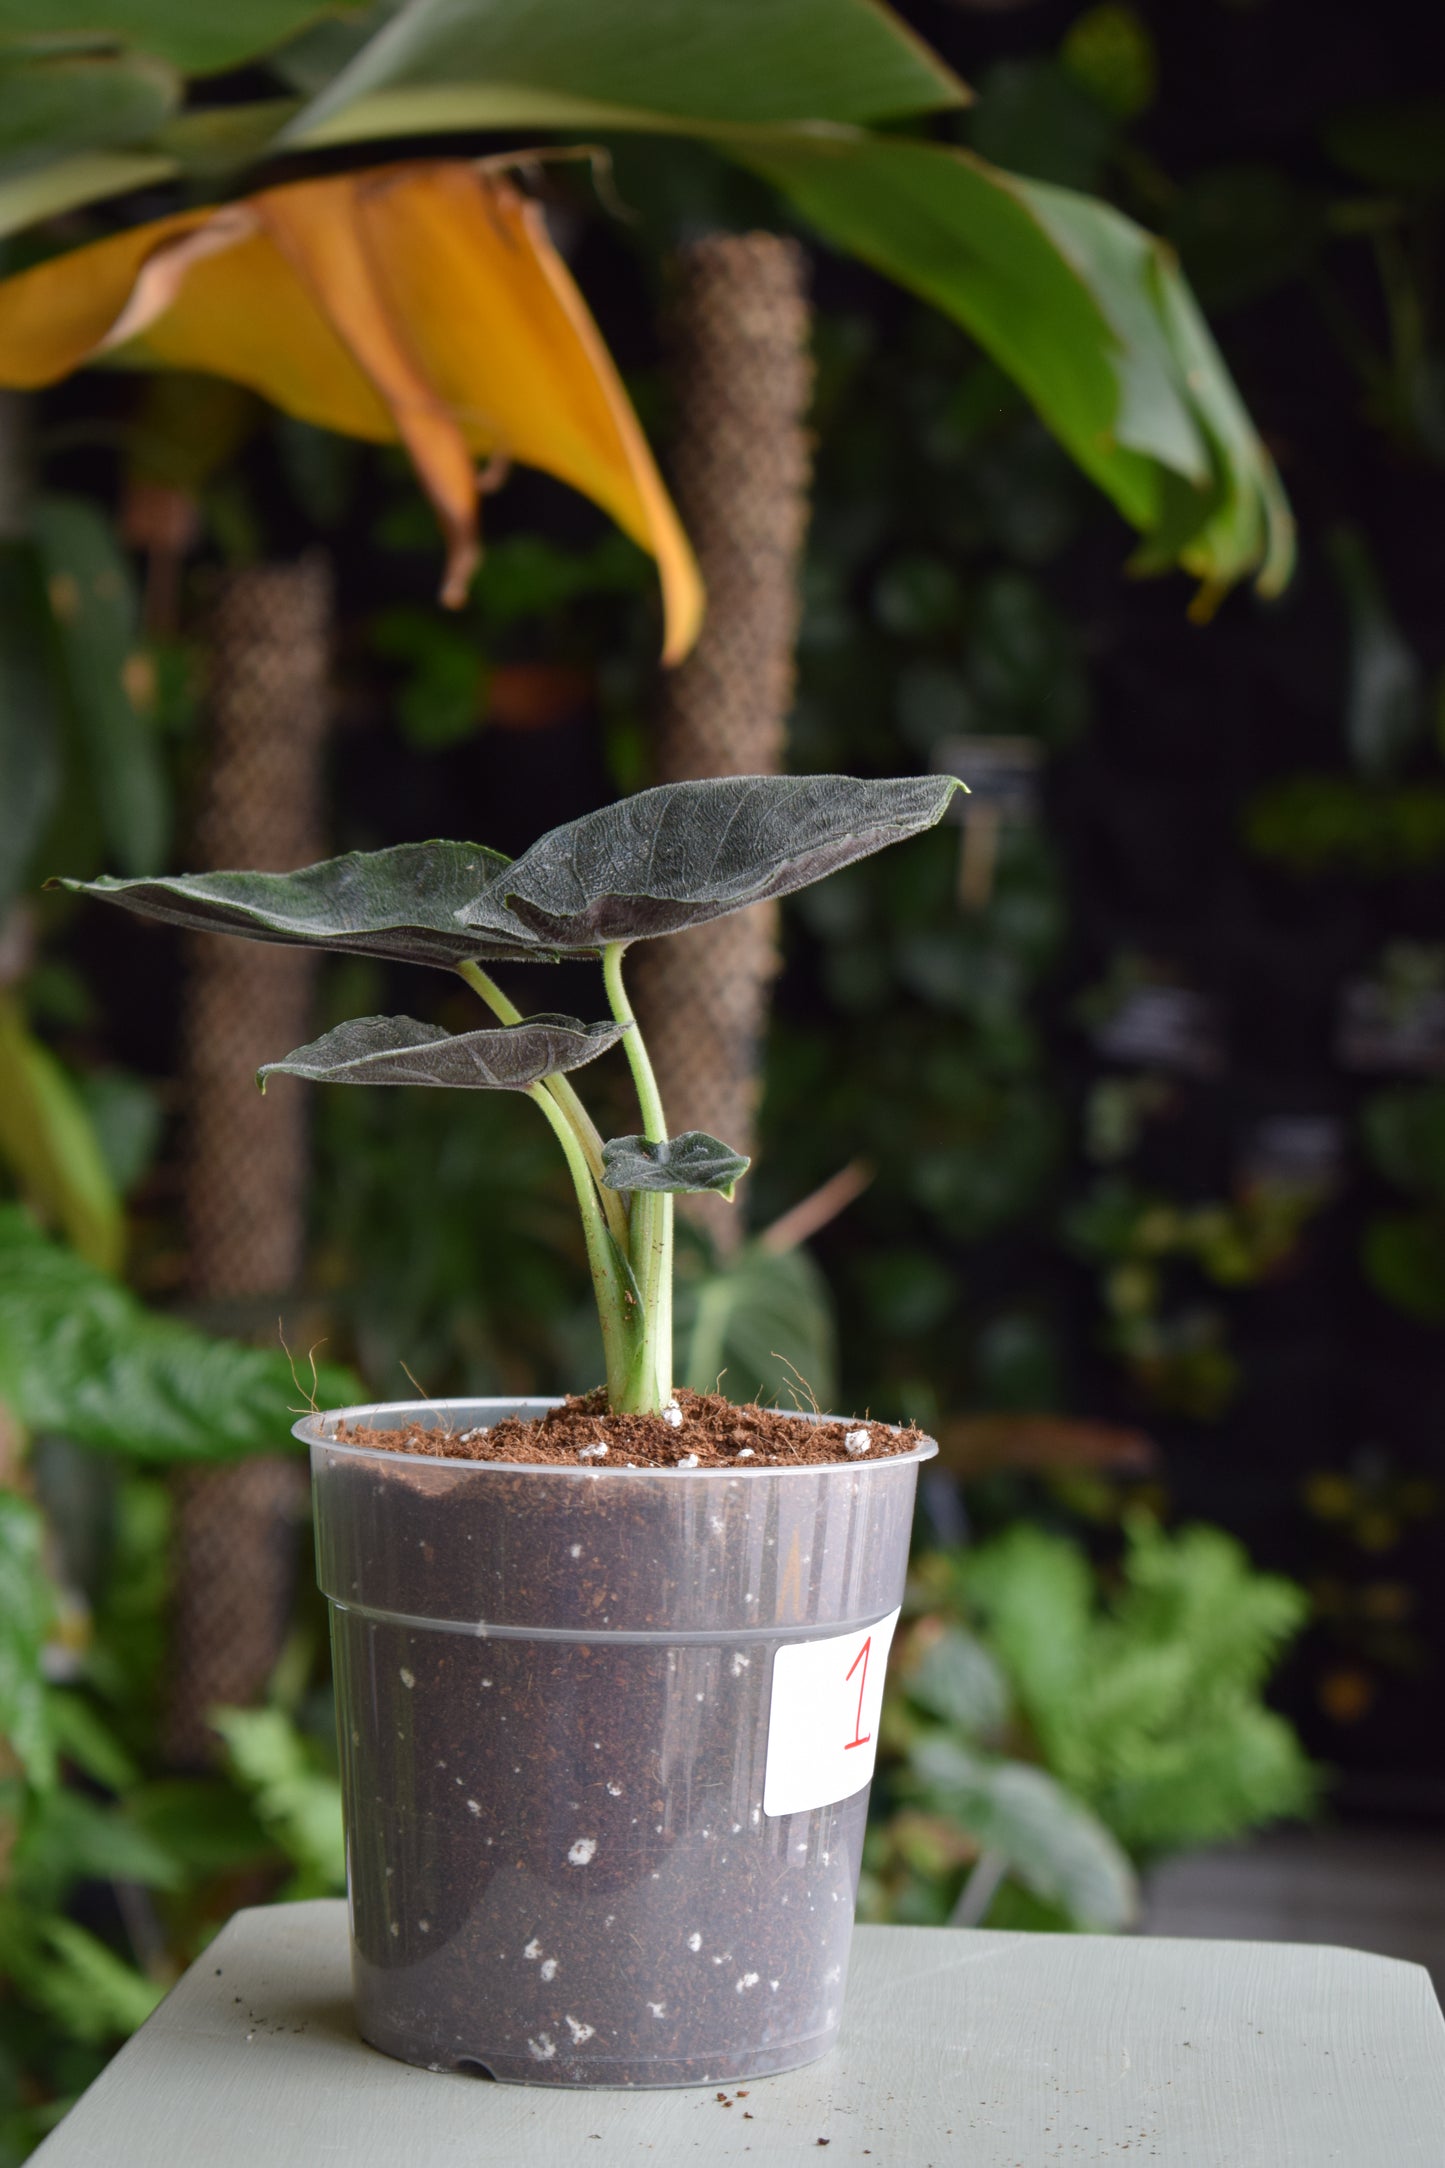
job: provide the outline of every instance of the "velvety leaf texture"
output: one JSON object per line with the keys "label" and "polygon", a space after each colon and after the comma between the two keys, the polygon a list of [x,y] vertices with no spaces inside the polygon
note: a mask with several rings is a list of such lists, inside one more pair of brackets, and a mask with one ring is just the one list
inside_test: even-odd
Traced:
{"label": "velvety leaf texture", "polygon": [[617,1191],[651,1190],[678,1193],[716,1192],[731,1200],[735,1186],[750,1165],[750,1159],[705,1132],[687,1132],[657,1143],[636,1135],[607,1141],[602,1147],[603,1183]]}
{"label": "velvety leaf texture", "polygon": [[915,777],[878,781],[828,775],[812,777],[737,777],[657,786],[544,835],[458,915],[489,942],[520,922],[544,945],[572,951],[667,934],[800,889],[846,865],[936,824],[960,784],[953,777]]}
{"label": "velvety leaf texture", "polygon": [[56,884],[116,903],[139,915],[197,931],[227,933],[268,942],[311,946],[447,968],[466,960],[549,959],[547,948],[517,925],[509,930],[503,917],[495,933],[472,934],[459,922],[459,909],[481,893],[508,863],[503,855],[470,843],[427,841],[368,853],[352,852],[291,873],[223,872],[165,878],[66,880]]}
{"label": "velvety leaf texture", "polygon": [[622,1027],[611,1023],[587,1024],[567,1016],[540,1014],[514,1026],[498,1026],[455,1035],[406,1017],[375,1017],[348,1021],[279,1061],[265,1064],[257,1074],[263,1090],[268,1076],[284,1074],[322,1082],[375,1085],[413,1085],[473,1089],[526,1090],[545,1077],[580,1067],[617,1043]]}

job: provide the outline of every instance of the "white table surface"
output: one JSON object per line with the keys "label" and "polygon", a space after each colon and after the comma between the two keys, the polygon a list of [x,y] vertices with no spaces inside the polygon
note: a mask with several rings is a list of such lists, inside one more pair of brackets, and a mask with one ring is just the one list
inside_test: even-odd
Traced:
{"label": "white table surface", "polygon": [[870,1927],[858,1930],[841,2047],[810,2069],[729,2088],[644,2093],[547,2091],[424,2072],[387,2059],[358,2041],[351,2019],[345,1905],[322,1901],[239,1913],[33,2157],[50,2168],[543,2168],[750,2161],[757,2168],[864,2168],[1050,2168],[1050,2163],[1165,2163],[1167,2168],[1445,2168],[1445,2025],[1425,1971],[1411,1964],[1329,1947]]}

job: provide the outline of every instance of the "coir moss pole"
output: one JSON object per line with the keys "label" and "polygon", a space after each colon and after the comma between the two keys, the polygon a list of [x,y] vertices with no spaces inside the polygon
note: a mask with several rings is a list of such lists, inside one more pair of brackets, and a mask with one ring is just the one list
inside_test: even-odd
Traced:
{"label": "coir moss pole", "polygon": [[[289,1079],[263,1101],[254,1084],[255,1046],[291,1045],[309,1029],[317,958],[303,949],[243,944],[199,933],[188,938],[184,1038],[188,1124],[184,1187],[190,1296],[238,1326],[254,1325],[259,1300],[287,1295],[299,1277],[303,1252],[307,1150],[306,1095]],[[319,857],[323,740],[329,709],[330,571],[314,554],[296,563],[249,567],[220,580],[207,629],[209,754],[195,821],[193,850],[203,868],[239,862],[288,871]],[[279,1657],[294,1574],[297,1524],[305,1501],[301,1475],[292,1460],[269,1456],[178,1477],[176,1578],[171,1630],[168,1750],[173,1761],[188,1766],[209,1759],[217,1745],[206,1715],[213,1706],[254,1701]],[[275,1312],[266,1299],[266,1330],[274,1336]]]}
{"label": "coir moss pole", "polygon": [[[678,251],[672,261],[671,372],[677,414],[672,464],[677,503],[696,552],[707,592],[707,615],[692,655],[667,676],[660,698],[655,761],[657,782],[782,772],[792,688],[811,462],[806,420],[813,379],[803,252],[787,239],[758,233],[704,239]],[[769,988],[777,966],[777,905],[765,903],[639,949],[634,968],[635,1001],[674,1128],[707,1130],[751,1154]],[[727,1249],[742,1238],[743,1218],[714,1197],[691,1197],[680,1206]]]}

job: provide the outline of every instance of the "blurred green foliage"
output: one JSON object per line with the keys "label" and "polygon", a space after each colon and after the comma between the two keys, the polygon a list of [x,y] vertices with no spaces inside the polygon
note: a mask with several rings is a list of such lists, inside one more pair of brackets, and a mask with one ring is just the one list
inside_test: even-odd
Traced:
{"label": "blurred green foliage", "polygon": [[[340,1889],[340,1814],[329,1692],[315,1677],[319,1638],[302,1616],[265,1710],[216,1713],[229,1754],[227,1774],[184,1780],[167,1774],[158,1726],[168,1580],[169,1496],[154,1468],[276,1449],[285,1438],[295,1392],[286,1358],[218,1341],[150,1313],[106,1275],[42,1236],[18,1207],[0,1207],[0,1405],[12,1485],[24,1429],[33,1433],[27,1489],[0,1487],[0,2164],[18,2162],[239,1902]],[[335,1367],[320,1380],[329,1398],[358,1388]]]}
{"label": "blurred green foliage", "polygon": [[1076,1541],[1022,1524],[972,1552],[933,1552],[916,1563],[883,1732],[879,1806],[865,1853],[864,1913],[909,1922],[1107,1928],[1126,1926],[1137,1910],[1136,1870],[1180,1849],[1224,1841],[1264,1822],[1309,1811],[1319,1783],[1291,1728],[1261,1698],[1271,1672],[1307,1615],[1304,1593],[1283,1579],[1253,1572],[1240,1546],[1214,1528],[1187,1528],[1173,1535],[1136,1515],[1117,1572],[1100,1575]]}

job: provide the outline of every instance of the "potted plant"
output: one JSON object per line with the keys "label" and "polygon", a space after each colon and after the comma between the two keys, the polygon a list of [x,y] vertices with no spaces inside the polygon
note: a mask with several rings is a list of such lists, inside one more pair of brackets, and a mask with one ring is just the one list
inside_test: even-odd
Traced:
{"label": "potted plant", "polygon": [[[65,883],[183,927],[455,968],[493,1012],[486,1027],[454,1035],[404,1016],[355,1019],[260,1070],[327,1081],[525,1091],[557,1134],[576,1187],[602,1332],[606,1388],[572,1401],[419,1402],[315,1413],[295,1426],[312,1453],[319,1580],[331,1607],[359,2027],[370,2042],[406,2060],[524,2082],[636,2086],[715,2082],[788,2069],[827,2051],[838,2029],[887,1647],[902,1593],[918,1463],[937,1449],[919,1433],[673,1393],[671,1374],[672,1213],[676,1193],[732,1190],[748,1162],[701,1132],[671,1137],[622,976],[627,948],[801,887],[939,820],[959,784],[950,776],[873,781],[823,776],[712,779],[654,788],[548,833],[515,861],[471,844],[435,841],[340,857],[302,870]],[[598,958],[611,1016],[603,1023],[515,1009],[485,966]],[[568,1074],[620,1043],[641,1111],[641,1133],[602,1141]]]}

